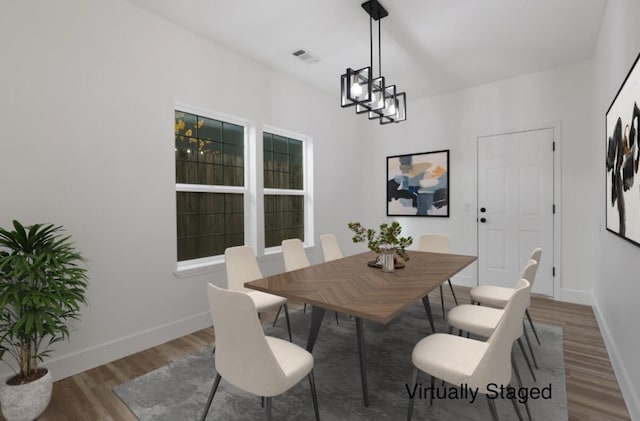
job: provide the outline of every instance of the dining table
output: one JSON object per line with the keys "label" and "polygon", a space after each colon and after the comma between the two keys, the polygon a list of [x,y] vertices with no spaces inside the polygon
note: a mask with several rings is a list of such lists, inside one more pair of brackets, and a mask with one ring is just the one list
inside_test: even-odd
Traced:
{"label": "dining table", "polygon": [[376,263],[376,254],[372,252],[361,253],[287,272],[277,274],[245,283],[244,287],[284,297],[290,300],[305,303],[312,306],[311,319],[306,348],[312,353],[326,309],[354,316],[355,321],[363,400],[364,406],[368,406],[368,395],[363,320],[387,324],[417,301],[422,301],[431,330],[435,332],[432,313],[428,296],[430,292],[471,264],[476,260],[476,256],[415,251],[407,251],[408,259],[401,268],[397,268],[391,272],[385,272]]}

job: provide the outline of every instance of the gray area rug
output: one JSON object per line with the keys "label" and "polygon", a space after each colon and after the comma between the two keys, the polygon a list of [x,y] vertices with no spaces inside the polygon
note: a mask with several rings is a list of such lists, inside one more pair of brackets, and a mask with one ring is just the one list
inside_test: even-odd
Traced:
{"label": "gray area rug", "polygon": [[[422,303],[416,303],[402,315],[387,325],[364,321],[369,395],[369,408],[363,407],[354,319],[340,314],[340,324],[336,325],[334,312],[326,312],[313,353],[315,363],[314,368],[321,420],[405,420],[409,397],[406,384],[410,382],[412,372],[411,353],[415,344],[430,332]],[[114,388],[114,391],[140,420],[195,420],[200,418],[216,373],[210,347],[201,351]],[[547,388],[545,393],[551,392],[550,399],[537,398],[528,400],[533,418],[539,420],[567,420],[567,410],[561,327],[536,324],[542,345],[538,346],[531,332],[530,336],[539,367],[536,371],[537,383],[533,382],[519,349],[514,349],[514,354],[525,388]],[[425,398],[415,397],[413,420],[491,420],[487,399],[479,394],[474,403],[461,395],[436,399],[430,407],[428,391]],[[222,379],[206,420],[258,420],[265,418],[260,398],[241,391]],[[314,420],[309,382],[305,379],[289,391],[273,398],[273,420]],[[310,312],[290,314],[294,343],[304,346],[310,322]],[[518,419],[509,400],[497,398],[495,402],[501,421]],[[287,339],[285,320],[279,320],[275,328],[267,328],[265,333]],[[432,305],[437,332],[446,332],[448,328],[441,316],[440,306]],[[424,388],[430,387],[429,377],[421,372],[418,382]],[[447,384],[447,393],[453,393],[453,386]],[[523,405],[520,409],[526,419]]]}

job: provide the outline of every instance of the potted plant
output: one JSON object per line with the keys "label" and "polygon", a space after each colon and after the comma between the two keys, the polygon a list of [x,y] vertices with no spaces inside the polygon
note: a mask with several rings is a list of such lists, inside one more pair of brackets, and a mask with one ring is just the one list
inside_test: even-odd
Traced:
{"label": "potted plant", "polygon": [[395,255],[403,259],[403,261],[408,261],[409,257],[405,249],[412,244],[413,240],[412,236],[406,237],[400,237],[402,228],[398,222],[396,220],[390,224],[384,223],[379,226],[379,231],[365,228],[358,222],[352,222],[348,223],[348,228],[353,231],[355,235],[352,239],[354,243],[366,242],[370,250],[383,256],[381,263],[384,269],[384,257],[388,255],[393,264],[388,263],[387,269],[392,270],[398,263]]}
{"label": "potted plant", "polygon": [[[69,321],[79,319],[81,304],[86,303],[85,294],[88,283],[87,270],[77,265],[85,260],[71,242],[71,237],[63,235],[61,226],[37,224],[25,227],[17,221],[13,221],[13,230],[0,229],[0,358],[12,367],[16,374],[7,380],[0,391],[0,400],[3,415],[9,420],[33,420],[45,410],[51,397],[52,385],[51,373],[45,368],[40,367],[39,363],[52,352],[51,345],[69,337]],[[4,357],[15,360],[18,365],[17,371]]]}

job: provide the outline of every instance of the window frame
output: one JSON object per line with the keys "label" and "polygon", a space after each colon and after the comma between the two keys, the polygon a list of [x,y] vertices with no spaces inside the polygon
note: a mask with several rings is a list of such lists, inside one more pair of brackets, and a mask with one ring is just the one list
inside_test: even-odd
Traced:
{"label": "window frame", "polygon": [[[263,125],[260,132],[258,149],[260,156],[260,169],[261,173],[260,180],[260,214],[259,218],[260,222],[259,227],[261,248],[259,253],[266,255],[280,253],[282,250],[281,246],[266,247],[265,240],[264,205],[266,195],[304,196],[304,236],[303,247],[309,248],[314,246],[314,229],[313,222],[314,218],[313,199],[313,140],[310,136],[269,125]],[[302,142],[303,160],[303,190],[291,189],[286,189],[264,188],[264,132],[276,135],[282,136]]]}
{"label": "window frame", "polygon": [[[244,214],[244,244],[251,244],[248,240],[249,232],[253,227],[250,221],[255,220],[255,207],[252,208],[251,191],[252,182],[250,168],[254,166],[251,160],[255,161],[250,152],[251,133],[255,133],[255,125],[249,120],[181,103],[176,103],[173,108],[173,112],[183,112],[240,126],[244,129],[243,141],[244,177],[244,186],[238,186],[195,184],[175,183],[175,192],[231,193],[238,194],[243,194]],[[224,263],[224,255],[211,256],[177,262],[177,240],[176,242],[176,275],[190,275],[199,273],[210,266]],[[175,156],[173,160],[174,177],[175,179]],[[174,231],[177,235],[177,226]]]}
{"label": "window frame", "polygon": [[[173,171],[175,188],[174,197],[174,216],[177,211],[176,192],[232,193],[243,194],[244,212],[244,244],[253,247],[258,258],[281,253],[281,246],[265,247],[264,195],[304,195],[304,248],[311,248],[315,245],[313,185],[314,170],[313,165],[313,137],[265,124],[259,126],[255,121],[179,102],[175,102],[172,112],[184,112],[244,127],[244,186],[233,186],[175,183],[176,160],[173,146]],[[303,190],[283,189],[264,189],[264,138],[262,134],[266,132],[301,141],[303,145]],[[177,262],[177,225],[173,226],[176,268],[173,274],[179,278],[186,278],[224,270],[224,255],[211,256]],[[175,131],[172,143],[175,146]],[[174,224],[178,223],[174,217]]]}

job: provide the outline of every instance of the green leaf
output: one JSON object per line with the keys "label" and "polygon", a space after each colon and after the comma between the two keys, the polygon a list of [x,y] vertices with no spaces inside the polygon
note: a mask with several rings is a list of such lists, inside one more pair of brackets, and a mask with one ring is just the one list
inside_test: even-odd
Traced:
{"label": "green leaf", "polygon": [[51,224],[36,224],[26,227],[17,221],[13,221],[13,230],[0,229],[0,358],[14,358],[21,370],[20,375],[26,375],[23,371],[50,354],[52,344],[69,336],[67,322],[80,318],[80,305],[86,303],[85,295],[88,284],[87,269],[78,265],[85,260],[75,247],[69,235],[63,235],[62,227]]}

